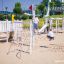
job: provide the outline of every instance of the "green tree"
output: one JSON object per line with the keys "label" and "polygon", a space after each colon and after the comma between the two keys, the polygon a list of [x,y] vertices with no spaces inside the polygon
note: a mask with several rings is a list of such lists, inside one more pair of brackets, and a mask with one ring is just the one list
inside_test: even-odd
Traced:
{"label": "green tree", "polygon": [[50,7],[51,8],[55,7],[55,2],[51,2],[49,3]]}
{"label": "green tree", "polygon": [[46,13],[47,9],[46,11],[48,5],[48,1],[50,0],[44,0],[41,2],[42,3],[37,6],[38,10],[36,11],[40,11],[41,16],[43,17]]}
{"label": "green tree", "polygon": [[57,7],[61,7],[62,5],[63,4],[59,1],[55,1],[55,3]]}
{"label": "green tree", "polygon": [[62,6],[62,2],[58,0],[51,0],[53,1],[49,4],[54,6],[51,7],[55,6],[58,7]]}
{"label": "green tree", "polygon": [[61,7],[62,6],[62,2],[61,2],[58,0],[51,0],[53,1],[49,3],[50,7],[51,10],[54,15],[55,13],[54,8],[57,7]]}
{"label": "green tree", "polygon": [[15,5],[15,9],[14,7],[13,12],[17,14],[21,14],[22,13],[21,4],[22,3],[17,2]]}
{"label": "green tree", "polygon": [[45,6],[49,6],[48,5],[49,0],[43,0],[42,2]]}
{"label": "green tree", "polygon": [[40,4],[38,7],[38,8],[40,12],[42,17],[43,17],[45,10],[44,12],[45,8],[45,5],[44,4]]}
{"label": "green tree", "polygon": [[37,6],[35,11],[37,12],[35,12],[37,16],[38,13],[39,15],[39,10]]}

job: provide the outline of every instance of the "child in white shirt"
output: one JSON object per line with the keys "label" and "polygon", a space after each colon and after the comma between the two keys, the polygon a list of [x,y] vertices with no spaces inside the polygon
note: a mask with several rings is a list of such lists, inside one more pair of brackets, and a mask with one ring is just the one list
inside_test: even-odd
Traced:
{"label": "child in white shirt", "polygon": [[50,39],[48,40],[52,40],[53,39],[54,41],[54,33],[53,32],[50,28],[50,30],[47,35],[47,37]]}

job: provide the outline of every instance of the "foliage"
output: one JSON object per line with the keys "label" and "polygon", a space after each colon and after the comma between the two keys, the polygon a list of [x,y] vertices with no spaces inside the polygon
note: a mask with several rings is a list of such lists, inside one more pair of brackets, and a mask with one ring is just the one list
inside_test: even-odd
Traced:
{"label": "foliage", "polygon": [[64,16],[64,15],[52,15],[47,18],[63,18]]}
{"label": "foliage", "polygon": [[29,28],[30,26],[30,24],[28,24],[30,21],[30,19],[23,20],[24,24],[23,23],[23,28]]}
{"label": "foliage", "polygon": [[5,20],[6,18],[6,16],[2,14],[0,14],[0,20]]}
{"label": "foliage", "polygon": [[[44,0],[41,2],[42,3],[38,5],[36,9],[37,13],[38,11],[41,15],[42,18],[46,13],[47,12],[48,0]],[[39,11],[40,11],[41,12],[39,12]]]}
{"label": "foliage", "polygon": [[35,14],[36,12],[36,15],[40,13],[39,9],[38,8],[37,6],[35,12],[36,10]]}
{"label": "foliage", "polygon": [[45,22],[44,18],[39,18],[39,21],[38,28],[41,28],[44,24],[44,20]]}
{"label": "foliage", "polygon": [[51,9],[52,8],[55,6],[55,2],[50,2],[49,4]]}
{"label": "foliage", "polygon": [[37,11],[40,11],[42,18],[43,16],[46,12],[45,13],[46,9],[46,8],[44,4],[43,3],[39,5],[38,8],[39,10]]}
{"label": "foliage", "polygon": [[21,20],[22,19],[22,15],[18,14],[15,15],[15,20],[18,20],[16,19]]}
{"label": "foliage", "polygon": [[63,9],[62,11],[60,10],[57,11],[53,8],[57,7],[55,8],[60,7],[62,7],[63,4],[61,4],[63,3],[57,0],[51,0],[53,1],[49,3],[50,7],[51,11],[50,9],[50,14],[62,14],[63,13]]}
{"label": "foliage", "polygon": [[63,4],[59,1],[55,1],[55,5],[58,7],[61,7],[62,5]]}
{"label": "foliage", "polygon": [[32,16],[29,16],[29,19],[32,19]]}
{"label": "foliage", "polygon": [[2,14],[0,14],[0,20],[5,20],[6,19],[11,20],[12,17],[11,14],[6,15]]}
{"label": "foliage", "polygon": [[25,14],[23,14],[22,17],[23,20],[29,19],[29,16]]}
{"label": "foliage", "polygon": [[48,1],[50,0],[43,0],[43,2],[42,3],[46,6],[48,6]]}
{"label": "foliage", "polygon": [[10,20],[12,20],[12,15],[10,14],[11,15],[7,15],[7,19]]}
{"label": "foliage", "polygon": [[14,7],[13,12],[17,14],[21,14],[22,13],[21,4],[22,3],[17,2],[15,5],[15,9]]}

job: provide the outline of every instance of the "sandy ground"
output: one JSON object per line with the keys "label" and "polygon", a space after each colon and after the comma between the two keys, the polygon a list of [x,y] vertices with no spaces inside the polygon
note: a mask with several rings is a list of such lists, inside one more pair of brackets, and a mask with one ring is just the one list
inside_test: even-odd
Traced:
{"label": "sandy ground", "polygon": [[[28,42],[27,40],[30,38],[26,37],[25,35],[24,39],[25,41],[23,45],[19,45],[8,42],[1,42],[0,45],[0,64],[64,64],[64,33],[59,33],[55,34],[55,39],[51,41],[50,41],[46,38],[46,34],[42,34],[38,35],[35,34],[35,42],[32,50],[32,54],[27,53],[29,52],[29,43],[25,43]],[[19,49],[23,50],[21,52],[17,50]],[[28,39],[26,40],[25,37]],[[18,56],[17,54],[18,52]],[[8,53],[9,52],[11,53]]]}

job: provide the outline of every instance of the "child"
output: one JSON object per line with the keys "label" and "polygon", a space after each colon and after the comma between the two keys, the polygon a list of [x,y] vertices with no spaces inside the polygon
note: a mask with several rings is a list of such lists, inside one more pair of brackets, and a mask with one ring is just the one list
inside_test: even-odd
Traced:
{"label": "child", "polygon": [[50,28],[50,30],[47,35],[47,37],[50,39],[48,40],[52,40],[53,39],[54,41],[54,33],[53,32]]}
{"label": "child", "polygon": [[35,17],[34,22],[34,32],[38,29],[38,25],[39,21],[38,17]]}

